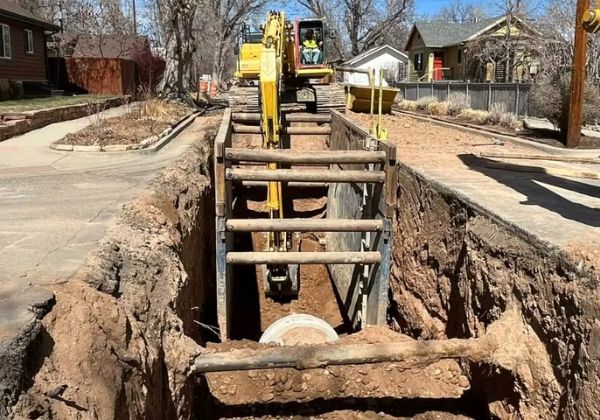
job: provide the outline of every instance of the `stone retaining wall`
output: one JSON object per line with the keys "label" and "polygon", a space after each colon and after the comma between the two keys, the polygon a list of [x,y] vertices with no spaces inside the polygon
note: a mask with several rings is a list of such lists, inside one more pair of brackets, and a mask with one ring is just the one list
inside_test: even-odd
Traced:
{"label": "stone retaining wall", "polygon": [[23,134],[32,130],[44,127],[50,124],[80,118],[95,113],[95,110],[103,110],[122,105],[131,99],[128,95],[95,102],[91,105],[88,103],[45,109],[31,111],[19,112],[0,113],[0,141],[19,135]]}

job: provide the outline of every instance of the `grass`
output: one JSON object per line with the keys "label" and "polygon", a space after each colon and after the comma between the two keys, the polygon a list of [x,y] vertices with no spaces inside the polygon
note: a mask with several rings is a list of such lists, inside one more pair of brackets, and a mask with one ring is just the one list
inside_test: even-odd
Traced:
{"label": "grass", "polygon": [[74,96],[62,96],[41,98],[10,100],[0,102],[0,113],[29,111],[66,106],[70,105],[85,104],[91,101],[101,100],[116,97],[113,95],[78,95]]}

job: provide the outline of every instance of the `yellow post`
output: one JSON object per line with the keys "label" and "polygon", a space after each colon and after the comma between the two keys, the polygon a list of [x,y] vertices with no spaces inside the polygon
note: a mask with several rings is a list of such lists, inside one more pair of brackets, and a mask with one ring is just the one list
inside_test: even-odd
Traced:
{"label": "yellow post", "polygon": [[375,91],[375,80],[374,82],[375,70],[373,69],[369,69],[369,82],[371,89],[370,113],[370,135],[376,135],[376,129],[374,117],[374,113]]}
{"label": "yellow post", "polygon": [[379,79],[379,88],[378,95],[379,93],[378,102],[378,118],[376,135],[377,139],[382,140],[387,140],[387,130],[383,128],[381,123],[382,119],[382,113],[383,91],[383,80],[384,70],[380,68]]}
{"label": "yellow post", "polygon": [[347,99],[346,103],[345,114],[348,114],[349,110],[351,109],[353,100],[352,97],[351,90],[349,85],[346,86],[347,92]]}

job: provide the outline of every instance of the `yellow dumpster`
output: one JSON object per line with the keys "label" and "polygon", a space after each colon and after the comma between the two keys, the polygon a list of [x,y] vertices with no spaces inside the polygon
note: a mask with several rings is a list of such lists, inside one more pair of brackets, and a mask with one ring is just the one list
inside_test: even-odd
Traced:
{"label": "yellow dumpster", "polygon": [[[350,109],[355,112],[369,113],[371,108],[371,88],[367,86],[360,86],[350,85],[346,87],[350,90]],[[382,87],[382,113],[391,113],[391,109],[399,89],[387,87]],[[377,113],[378,109],[379,93],[379,87],[375,88],[374,112]]]}

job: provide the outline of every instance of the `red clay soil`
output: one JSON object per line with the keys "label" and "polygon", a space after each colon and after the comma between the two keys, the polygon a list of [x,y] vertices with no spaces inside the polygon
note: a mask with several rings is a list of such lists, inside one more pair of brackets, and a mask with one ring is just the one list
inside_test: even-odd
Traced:
{"label": "red clay soil", "polygon": [[[390,397],[397,398],[460,398],[470,385],[459,364],[454,360],[447,359],[425,366],[417,367],[409,361],[405,362],[352,366],[330,366],[326,368],[300,371],[295,369],[254,370],[241,372],[210,373],[206,375],[209,387],[214,397],[222,404],[232,406],[243,404],[279,402],[280,403],[309,401],[318,399]],[[384,343],[411,339],[392,331],[386,327],[369,327],[363,331],[341,338],[337,343]],[[224,351],[236,349],[253,349],[265,346],[248,340],[211,345],[207,351]]]}
{"label": "red clay soil", "polygon": [[[434,118],[438,120],[461,124],[474,128],[480,128],[508,135],[516,135],[523,138],[544,144],[550,145],[556,147],[565,147],[565,141],[562,134],[558,130],[540,129],[535,129],[523,128],[517,131],[500,126],[482,125],[477,125],[456,117],[446,116],[433,116],[425,112],[413,111],[409,111],[422,116]],[[588,136],[581,134],[580,145],[576,149],[600,149],[600,138]]]}

